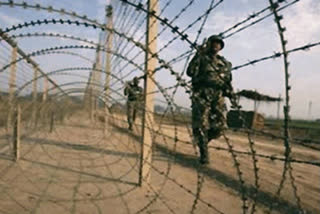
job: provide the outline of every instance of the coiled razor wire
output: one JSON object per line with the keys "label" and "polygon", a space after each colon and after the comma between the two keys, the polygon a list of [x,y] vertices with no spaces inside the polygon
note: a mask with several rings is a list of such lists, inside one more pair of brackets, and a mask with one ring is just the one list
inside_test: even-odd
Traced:
{"label": "coiled razor wire", "polygon": [[[220,34],[225,38],[228,38],[241,31],[242,31],[267,18],[274,15],[282,46],[282,52],[278,52],[273,55],[257,59],[252,60],[245,64],[233,67],[233,71],[265,60],[277,58],[283,56],[284,62],[286,81],[286,104],[284,108],[284,113],[285,117],[284,122],[284,137],[279,136],[284,142],[285,152],[283,158],[262,154],[256,152],[255,143],[251,138],[252,130],[244,130],[248,137],[249,146],[250,152],[239,151],[235,149],[228,136],[225,133],[223,136],[227,147],[211,146],[209,147],[218,151],[225,151],[230,154],[233,161],[240,185],[239,190],[243,204],[242,205],[242,212],[247,214],[249,207],[248,196],[252,198],[251,213],[256,213],[256,204],[261,202],[258,198],[260,188],[259,179],[258,157],[283,162],[284,166],[281,180],[275,195],[280,202],[281,200],[281,192],[284,187],[284,183],[287,179],[287,174],[289,174],[290,180],[298,210],[304,213],[301,203],[291,163],[297,163],[315,166],[319,167],[319,163],[315,162],[296,159],[291,157],[291,140],[288,133],[289,127],[289,93],[290,87],[288,83],[288,54],[294,52],[306,50],[319,45],[319,43],[307,44],[300,47],[289,50],[286,49],[286,41],[283,33],[285,29],[281,24],[282,16],[278,15],[278,12],[298,2],[297,0],[280,7],[280,4],[286,1],[280,0],[275,2],[269,0],[270,6],[252,14],[247,18],[227,29]],[[175,93],[180,86],[184,87],[187,93],[191,90],[189,82],[183,79],[181,73],[175,72],[171,65],[184,59],[188,60],[192,53],[198,49],[197,40],[203,29],[205,21],[211,11],[217,7],[222,1],[212,4],[216,1],[211,1],[211,4],[206,12],[185,28],[180,31],[178,26],[173,25],[173,22],[192,5],[195,1],[190,1],[172,21],[157,15],[154,11],[149,14],[154,16],[167,28],[171,29],[173,34],[176,36],[161,48],[158,53],[151,55],[159,60],[160,66],[153,72],[155,73],[162,69],[168,70],[170,74],[175,76],[178,83],[171,87],[162,88],[160,83],[152,79],[158,89],[151,93],[156,93],[160,92],[164,97],[168,106],[166,110],[162,115],[162,120],[168,111],[176,122],[174,110],[174,107],[178,107],[174,102],[174,97]],[[133,65],[139,70],[143,71],[141,64],[135,62],[139,54],[147,51],[140,42],[141,38],[137,40],[134,39],[135,35],[139,28],[135,29],[131,36],[128,36],[130,29],[123,33],[118,33],[126,30],[125,25],[128,19],[121,20],[119,30],[113,29],[107,29],[104,25],[99,23],[95,20],[89,18],[85,15],[81,16],[74,12],[68,12],[64,9],[55,9],[51,6],[45,7],[38,4],[32,5],[25,2],[21,3],[16,3],[12,1],[0,2],[1,6],[30,8],[50,12],[58,12],[84,21],[55,19],[47,20],[38,20],[15,25],[0,32],[2,35],[26,27],[44,24],[66,24],[89,27],[115,33],[122,39],[117,42],[117,51],[111,52],[115,60],[124,60],[128,63],[123,67],[119,68],[120,72],[126,69],[128,65]],[[149,182],[148,185],[153,191],[155,195],[146,206],[140,209],[137,213],[145,212],[148,208],[158,200],[162,202],[170,213],[175,213],[174,209],[161,197],[165,182],[170,181],[188,193],[194,196],[194,200],[191,209],[190,213],[196,213],[198,202],[205,204],[214,212],[219,213],[225,213],[200,197],[202,192],[205,180],[205,175],[201,169],[197,167],[197,190],[194,192],[187,187],[180,183],[170,175],[171,165],[169,161],[166,172],[159,169],[151,163],[147,163],[151,168],[165,179],[159,191],[155,190]],[[95,50],[97,49],[107,52],[101,45],[83,38],[58,34],[39,34],[35,33],[31,34],[9,35],[12,39],[24,37],[39,36],[62,37],[89,43],[94,46],[69,46],[49,48],[45,49],[23,56],[15,61],[4,64],[1,70],[3,72],[12,65],[16,63],[38,55],[59,53],[68,54],[81,57],[82,55],[60,50],[67,49],[82,48]],[[240,167],[240,163],[237,155],[248,155],[252,158],[254,177],[254,190],[252,196],[248,191],[248,187]],[[159,53],[165,50],[176,40],[187,42],[192,49],[167,62],[159,58]],[[119,6],[118,14],[123,15],[129,12],[134,16],[133,23],[137,22],[141,15],[149,13],[144,7],[141,2],[137,3],[125,0],[121,0],[123,6]],[[176,123],[174,127],[174,137],[168,136],[162,133],[160,124],[159,129],[156,133],[152,130],[153,134],[160,134],[165,144],[169,144],[166,139],[171,138],[174,140],[173,155],[176,151],[176,143],[181,142],[193,145],[193,143],[181,141],[177,136],[178,134]],[[200,19],[204,19],[203,24],[201,25],[196,38],[193,42],[189,40],[186,31],[194,26]],[[73,67],[50,72],[48,75],[67,74],[72,71],[87,70],[93,70],[104,73],[103,70],[88,68]],[[129,58],[130,51],[123,53],[129,43],[141,49],[136,56]],[[74,90],[60,90],[55,96],[60,97],[77,92],[84,92],[84,90],[74,88]],[[125,207],[127,213],[130,213],[130,209],[123,195],[126,194],[117,187],[118,195],[121,199]],[[91,83],[100,89],[99,99],[104,100],[103,93],[105,89],[99,84]],[[110,73],[115,82],[124,85],[125,83],[122,78],[118,78],[117,75]],[[242,27],[246,23],[264,13],[271,9],[270,13]],[[75,86],[80,84],[87,85],[86,81],[81,82],[73,82],[59,86]],[[25,87],[38,79],[47,77],[43,75],[28,82],[19,90],[23,91]],[[276,207],[272,202],[269,207],[269,213]],[[117,89],[111,92],[121,97],[122,95]],[[163,10],[171,5],[171,1],[167,1]],[[80,170],[84,170],[83,163],[79,160]],[[116,123],[121,122],[118,118],[111,116]],[[104,163],[108,171],[112,174],[108,164]],[[117,102],[119,101],[111,96],[107,98]],[[78,186],[82,181],[81,175],[78,179]],[[168,93],[171,89],[175,89],[171,96]],[[38,201],[34,211],[39,207],[40,199]],[[136,10],[138,15],[134,15],[132,8]],[[139,25],[140,27],[145,22],[144,18]],[[125,77],[130,75],[133,71],[130,71]],[[46,189],[41,195],[45,196]],[[164,30],[158,33],[159,37]],[[155,125],[149,123],[149,127]],[[41,147],[47,152],[47,148]],[[125,44],[121,50],[120,46]],[[134,165],[130,168],[134,170]],[[85,78],[84,76],[78,75],[80,77]],[[259,133],[265,136],[267,136],[263,133]]]}

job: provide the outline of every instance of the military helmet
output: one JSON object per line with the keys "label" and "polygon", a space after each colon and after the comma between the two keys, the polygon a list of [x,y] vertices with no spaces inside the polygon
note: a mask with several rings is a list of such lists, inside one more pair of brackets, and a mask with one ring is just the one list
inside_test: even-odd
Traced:
{"label": "military helmet", "polygon": [[138,77],[134,77],[133,79],[133,83],[138,84],[139,84],[139,78]]}
{"label": "military helmet", "polygon": [[209,37],[207,41],[210,45],[214,42],[215,42],[215,41],[220,43],[221,45],[221,49],[225,48],[224,47],[224,43],[222,37],[218,35],[213,35]]}

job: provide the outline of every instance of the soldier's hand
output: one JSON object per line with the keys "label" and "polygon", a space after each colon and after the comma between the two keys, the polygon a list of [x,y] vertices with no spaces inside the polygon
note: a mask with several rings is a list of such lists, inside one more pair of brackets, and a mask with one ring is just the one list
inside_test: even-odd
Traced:
{"label": "soldier's hand", "polygon": [[236,104],[232,104],[231,107],[233,109],[237,109],[239,110],[243,107],[240,105]]}

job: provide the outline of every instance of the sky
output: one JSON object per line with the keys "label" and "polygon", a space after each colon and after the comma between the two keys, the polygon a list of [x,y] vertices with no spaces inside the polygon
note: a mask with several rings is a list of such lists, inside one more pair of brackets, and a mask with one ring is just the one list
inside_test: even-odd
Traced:
{"label": "sky", "polygon": [[[191,28],[186,27],[206,12],[212,0],[197,0],[180,15],[175,17],[190,1],[184,0],[174,1],[160,0],[159,5],[159,13],[162,18],[166,17],[169,21],[175,19],[173,25],[187,33],[190,40],[194,41],[200,28],[201,32],[197,41],[200,44],[204,38],[223,31],[269,5],[269,0],[225,0],[211,11],[202,27],[203,18]],[[320,47],[316,46],[308,51],[301,51],[289,54],[290,92],[290,114],[292,118],[301,119],[313,119],[320,118],[320,108],[319,83],[320,79],[319,62]],[[104,8],[106,4],[112,4],[114,8],[114,29],[144,43],[145,27],[145,14],[115,0],[93,0],[89,2],[84,0],[28,0],[27,4],[39,4],[69,11],[75,11],[92,19],[97,19],[101,24],[106,21]],[[225,39],[225,47],[221,52],[235,67],[252,60],[258,59],[281,51],[281,44],[277,28],[272,15],[262,21],[232,36]],[[320,38],[320,5],[319,0],[301,0],[279,13],[284,17],[281,23],[287,29],[284,33],[285,37],[288,42],[287,49],[291,49],[311,43],[319,42]],[[285,97],[285,78],[283,58],[276,58],[233,71],[233,83],[235,90],[255,90],[261,93],[276,97]],[[0,6],[0,24],[2,29],[27,21],[49,19],[75,19],[68,16],[35,9],[24,9],[16,7]],[[75,36],[98,42],[100,30],[80,26],[60,25],[46,25],[24,28],[9,32],[9,35],[38,32],[57,33]],[[48,72],[69,67],[92,67],[92,63],[75,56],[59,54],[34,57],[45,72]],[[86,43],[63,38],[34,37],[16,39],[20,48],[27,53],[51,47],[69,45],[82,45]],[[126,81],[137,75],[141,75],[142,71],[137,70],[133,65],[129,65],[121,58],[113,57],[113,74],[117,77],[112,79],[114,90],[113,95],[115,99],[121,101],[123,83],[119,82],[116,78]],[[119,52],[139,65],[143,66],[144,56],[140,50],[119,37],[114,38],[114,51]],[[187,42],[176,39],[159,53],[159,57],[167,61],[174,59],[181,54],[191,49]],[[61,84],[78,81],[83,83],[67,87],[84,87],[89,71],[68,72],[68,74],[52,76],[54,80]],[[170,89],[168,93],[177,105],[190,108],[190,100],[184,88],[179,87],[176,93]],[[176,81],[167,69],[160,69],[155,76],[157,83],[164,88],[175,85]],[[157,41],[159,50],[177,35],[163,25],[159,25],[160,36]],[[258,112],[270,117],[277,117],[278,107],[277,103],[258,103]],[[174,71],[181,74],[187,82],[191,79],[184,74],[184,67],[189,60],[185,59],[171,65]],[[71,51],[95,61],[95,50],[75,49]],[[245,99],[240,99],[241,104],[244,110],[253,110],[253,102]],[[8,51],[1,54],[0,65],[5,65],[8,60]],[[22,83],[28,77],[32,76],[31,70],[18,80]],[[3,74],[1,90],[6,88]],[[165,101],[161,94],[157,94],[156,99]],[[282,102],[279,117],[283,117],[282,108]],[[2,40],[0,48],[7,46]],[[27,72],[23,70],[24,65],[20,65],[22,72]],[[131,2],[140,2],[137,0],[131,0]],[[144,6],[147,1],[141,1]],[[0,3],[8,2],[3,0]],[[18,3],[22,1],[13,1]]]}

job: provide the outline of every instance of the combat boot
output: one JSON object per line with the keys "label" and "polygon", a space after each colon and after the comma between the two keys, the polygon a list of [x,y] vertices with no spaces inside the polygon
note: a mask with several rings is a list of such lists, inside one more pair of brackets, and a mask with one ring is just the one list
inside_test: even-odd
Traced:
{"label": "combat boot", "polygon": [[207,144],[201,144],[203,145],[199,145],[200,157],[200,161],[199,159],[200,164],[209,164],[210,160],[209,162],[209,156],[208,151]]}
{"label": "combat boot", "polygon": [[208,132],[208,141],[212,140],[213,139],[218,139],[222,134],[222,128],[218,129],[220,128],[211,128]]}

